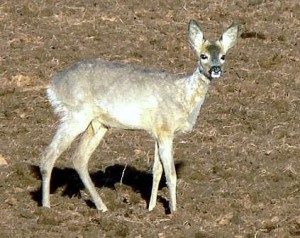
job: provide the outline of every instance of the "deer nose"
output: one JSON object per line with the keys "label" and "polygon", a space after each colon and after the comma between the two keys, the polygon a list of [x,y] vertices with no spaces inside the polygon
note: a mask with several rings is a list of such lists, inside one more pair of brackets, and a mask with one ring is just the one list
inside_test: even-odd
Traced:
{"label": "deer nose", "polygon": [[212,78],[219,78],[221,76],[222,70],[220,66],[212,66],[209,72]]}

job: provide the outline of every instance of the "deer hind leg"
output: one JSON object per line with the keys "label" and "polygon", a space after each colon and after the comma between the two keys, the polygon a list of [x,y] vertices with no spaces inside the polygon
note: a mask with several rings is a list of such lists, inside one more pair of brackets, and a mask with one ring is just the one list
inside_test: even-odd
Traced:
{"label": "deer hind leg", "polygon": [[73,157],[73,163],[74,167],[79,175],[85,187],[89,192],[95,205],[97,209],[104,212],[107,211],[107,207],[105,205],[97,192],[95,187],[90,177],[88,170],[88,162],[90,157],[98,145],[108,129],[102,125],[99,121],[93,120],[88,127],[82,136],[78,147]]}
{"label": "deer hind leg", "polygon": [[162,163],[166,178],[167,184],[169,191],[169,204],[170,212],[172,213],[177,210],[176,209],[176,188],[177,178],[173,157],[173,136],[169,134],[164,134],[166,135],[159,135],[158,140],[158,150],[161,163]]}
{"label": "deer hind leg", "polygon": [[163,168],[159,157],[158,144],[159,143],[155,142],[155,152],[153,168],[153,179],[151,195],[148,211],[152,211],[156,205],[157,200],[157,196],[159,185],[161,179]]}
{"label": "deer hind leg", "polygon": [[68,147],[72,142],[81,132],[85,130],[88,124],[71,119],[64,121],[59,127],[52,141],[43,154],[42,153],[40,164],[40,168],[42,179],[42,206],[46,207],[50,207],[50,183],[51,175],[55,162],[58,158]]}

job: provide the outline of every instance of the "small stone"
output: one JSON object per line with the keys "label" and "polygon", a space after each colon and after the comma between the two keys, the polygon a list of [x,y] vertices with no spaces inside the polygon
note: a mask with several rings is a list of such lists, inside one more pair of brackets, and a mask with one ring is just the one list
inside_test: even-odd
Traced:
{"label": "small stone", "polygon": [[0,154],[0,165],[7,165],[8,164],[5,158]]}

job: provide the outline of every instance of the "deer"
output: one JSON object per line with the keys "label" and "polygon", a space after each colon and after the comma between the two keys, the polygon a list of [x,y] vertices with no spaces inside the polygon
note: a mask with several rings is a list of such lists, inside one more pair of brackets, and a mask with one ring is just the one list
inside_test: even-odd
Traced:
{"label": "deer", "polygon": [[100,211],[104,212],[108,210],[97,191],[89,174],[88,163],[92,154],[106,133],[109,129],[132,130],[143,130],[147,132],[153,137],[155,144],[152,171],[153,180],[150,199],[147,210],[151,211],[156,207],[159,184],[164,171],[168,192],[169,210],[171,214],[175,212],[177,207],[176,200],[176,192],[177,178],[173,156],[173,140],[176,134],[190,132],[195,124],[210,84],[212,80],[218,79],[222,74],[226,53],[236,44],[239,30],[239,23],[233,22],[217,40],[212,41],[205,38],[199,24],[196,20],[190,20],[188,27],[188,40],[196,55],[197,59],[196,67],[191,75],[182,76],[127,63],[108,61],[99,58],[77,62],[65,70],[54,75],[47,91],[48,98],[60,120],[57,130],[51,142],[42,154],[40,162],[40,170],[42,181],[42,206],[50,208],[50,183],[52,170],[57,159],[80,134],[80,139],[72,158],[72,163],[84,186],[88,191],[96,208]]}

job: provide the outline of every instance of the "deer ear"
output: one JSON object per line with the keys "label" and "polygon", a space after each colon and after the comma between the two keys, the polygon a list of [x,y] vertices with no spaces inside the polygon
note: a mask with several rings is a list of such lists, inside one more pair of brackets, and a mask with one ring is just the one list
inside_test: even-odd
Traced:
{"label": "deer ear", "polygon": [[237,40],[240,26],[240,24],[236,22],[234,22],[222,35],[219,40],[221,43],[223,47],[225,52],[226,52],[235,45]]}
{"label": "deer ear", "polygon": [[204,40],[204,37],[199,25],[198,24],[195,20],[191,20],[189,23],[188,27],[188,31],[189,41],[195,51],[197,55],[200,55],[200,50]]}

